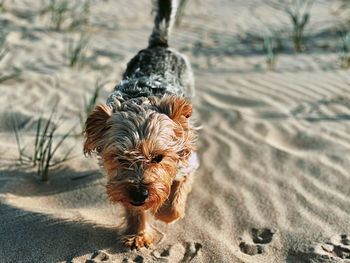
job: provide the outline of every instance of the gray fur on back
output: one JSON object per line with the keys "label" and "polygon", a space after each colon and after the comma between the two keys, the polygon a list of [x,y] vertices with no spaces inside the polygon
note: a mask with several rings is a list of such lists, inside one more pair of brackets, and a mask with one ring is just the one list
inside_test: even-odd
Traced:
{"label": "gray fur on back", "polygon": [[191,99],[194,95],[194,83],[192,71],[189,63],[186,57],[180,53],[168,47],[168,35],[175,16],[177,0],[157,0],[157,13],[154,28],[149,41],[149,47],[138,52],[138,54],[132,58],[128,64],[122,80],[114,89],[114,90],[107,100],[107,104],[114,108],[113,105],[117,99],[121,103],[134,98],[147,97],[153,96],[160,97],[170,94],[179,96]]}
{"label": "gray fur on back", "polygon": [[126,71],[124,72],[122,81],[114,88],[114,90],[107,100],[107,104],[113,107],[113,101],[116,99],[122,102],[133,98],[155,96],[160,97],[171,94],[176,95],[190,99],[194,97],[194,82],[191,68],[186,58],[181,54],[173,49],[162,47],[155,47],[142,50],[128,63]]}

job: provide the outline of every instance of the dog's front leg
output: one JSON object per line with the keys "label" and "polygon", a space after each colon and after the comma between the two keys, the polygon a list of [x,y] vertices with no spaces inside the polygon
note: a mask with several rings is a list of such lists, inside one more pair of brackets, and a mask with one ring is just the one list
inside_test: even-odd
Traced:
{"label": "dog's front leg", "polygon": [[191,173],[186,176],[180,181],[174,181],[171,188],[171,192],[169,196],[167,201],[162,205],[155,215],[156,219],[160,220],[167,223],[170,223],[182,218],[185,216],[185,210],[187,198],[188,194],[191,192],[193,181],[193,173]]}
{"label": "dog's front leg", "polygon": [[127,208],[126,212],[126,216],[127,226],[125,233],[122,239],[124,245],[129,248],[134,249],[139,249],[143,247],[149,247],[153,242],[153,236],[150,227],[147,223],[147,216],[144,210],[140,209],[135,209]]}

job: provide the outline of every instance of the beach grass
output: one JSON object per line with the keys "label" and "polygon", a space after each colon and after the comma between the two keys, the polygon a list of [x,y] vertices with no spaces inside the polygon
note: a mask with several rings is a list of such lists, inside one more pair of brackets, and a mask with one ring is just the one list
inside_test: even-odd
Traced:
{"label": "beach grass", "polygon": [[276,50],[274,46],[273,39],[271,36],[267,35],[265,35],[264,38],[264,42],[263,46],[265,54],[265,59],[268,69],[272,70],[275,69],[276,61],[277,59]]}
{"label": "beach grass", "polygon": [[306,43],[307,37],[306,39],[305,31],[310,21],[311,16],[310,14],[314,1],[315,0],[293,0],[289,1],[285,0],[279,0],[275,1],[268,1],[268,4],[272,7],[285,13],[289,18],[292,25],[292,31],[291,36],[293,44],[295,51],[299,52],[303,52],[306,47]]}
{"label": "beach grass", "polygon": [[100,95],[100,92],[103,87],[107,82],[108,81],[102,81],[99,79],[98,78],[95,82],[95,85],[93,91],[88,97],[84,97],[83,104],[83,110],[80,114],[79,117],[82,129],[84,130],[85,122],[85,121],[97,104],[98,99]]}
{"label": "beach grass", "polygon": [[342,40],[342,48],[340,56],[340,60],[341,66],[342,68],[346,69],[350,68],[350,32],[346,32],[345,34],[344,32],[341,38]]}
{"label": "beach grass", "polygon": [[37,174],[42,181],[49,181],[49,176],[50,168],[58,165],[69,160],[72,156],[71,154],[74,148],[74,146],[68,148],[64,153],[60,155],[60,158],[56,158],[57,153],[62,146],[66,139],[72,135],[75,128],[75,125],[70,129],[62,134],[58,134],[58,129],[62,123],[62,120],[56,116],[57,108],[57,103],[51,110],[48,118],[45,118],[43,112],[40,113],[38,118],[35,121],[35,135],[34,142],[29,145],[23,145],[21,135],[18,126],[18,122],[14,114],[12,114],[13,131],[15,135],[20,164],[28,164],[37,168]]}
{"label": "beach grass", "polygon": [[78,39],[79,40],[72,40],[68,41],[68,63],[69,67],[81,66],[84,64],[85,52],[88,47],[89,42],[90,40],[88,36],[86,34],[82,33]]}

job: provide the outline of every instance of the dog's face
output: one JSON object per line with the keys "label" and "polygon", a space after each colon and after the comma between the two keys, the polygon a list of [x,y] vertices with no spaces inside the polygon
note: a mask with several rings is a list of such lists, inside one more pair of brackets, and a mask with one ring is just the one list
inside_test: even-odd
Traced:
{"label": "dog's face", "polygon": [[175,177],[179,163],[186,162],[194,147],[195,134],[189,123],[189,118],[192,113],[191,104],[181,98],[173,96],[167,96],[161,99],[153,97],[128,100],[123,103],[116,102],[116,106],[113,112],[108,106],[104,105],[97,106],[87,119],[85,130],[86,140],[84,146],[84,153],[89,154],[96,151],[101,159],[101,164],[104,168],[108,177],[107,192],[111,202],[119,202],[128,207],[157,210],[169,196],[172,181]]}

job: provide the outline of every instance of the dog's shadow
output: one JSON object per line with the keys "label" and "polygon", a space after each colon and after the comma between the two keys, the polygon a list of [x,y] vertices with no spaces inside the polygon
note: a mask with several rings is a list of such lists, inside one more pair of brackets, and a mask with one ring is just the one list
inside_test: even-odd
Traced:
{"label": "dog's shadow", "polygon": [[[120,237],[116,225],[107,224],[98,224],[94,221],[86,219],[73,211],[97,206],[105,200],[101,197],[103,193],[104,177],[97,171],[79,172],[66,168],[55,172],[51,173],[52,179],[47,183],[40,182],[35,172],[25,172],[17,169],[13,170],[2,171],[0,178],[2,182],[0,189],[0,262],[59,262],[63,261],[70,262],[73,258],[82,256],[98,250],[108,250],[114,253],[126,252],[119,242]],[[78,202],[80,193],[87,193],[93,201]],[[68,217],[56,216],[55,209],[60,203],[64,204],[59,208],[59,214],[68,213]],[[39,202],[44,198],[44,206]],[[61,196],[55,203],[56,196]],[[74,200],[63,200],[71,198]],[[77,194],[72,194],[75,190]],[[27,200],[30,207],[26,204]]]}
{"label": "dog's shadow", "polygon": [[0,233],[1,239],[0,262],[59,262],[64,261],[69,262],[75,257],[81,256],[92,252],[96,250],[105,249],[113,250],[113,252],[126,252],[118,243],[119,237],[115,228],[105,227],[81,220],[73,221],[55,218],[46,214],[26,211],[21,209],[4,204],[0,205],[1,216]]}

